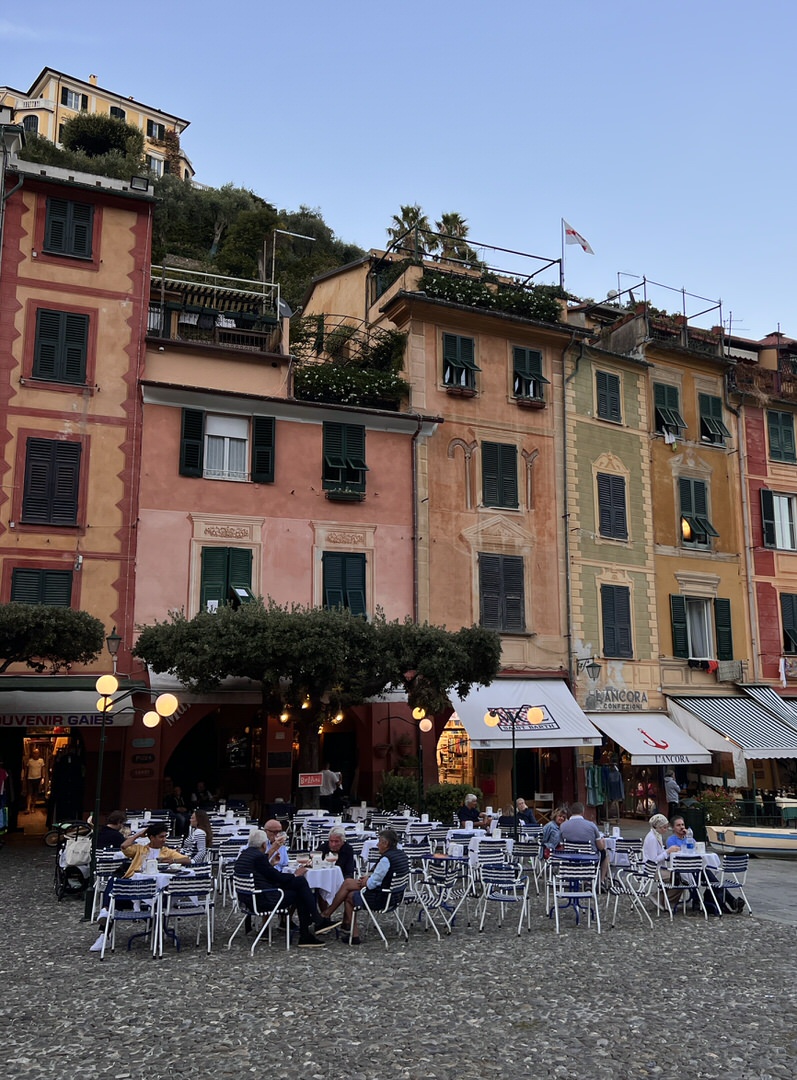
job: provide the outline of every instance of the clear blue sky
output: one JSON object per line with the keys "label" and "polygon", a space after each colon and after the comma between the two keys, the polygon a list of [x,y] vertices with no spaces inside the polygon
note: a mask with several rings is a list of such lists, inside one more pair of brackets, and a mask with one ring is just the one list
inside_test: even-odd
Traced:
{"label": "clear blue sky", "polygon": [[[793,262],[796,220],[794,115],[797,7],[792,0],[569,1],[505,0],[410,0],[388,5],[369,0],[192,2],[109,4],[106,0],[40,1],[34,5],[4,5],[0,15],[1,83],[25,90],[45,65],[84,78],[95,72],[101,85],[191,120],[182,142],[203,183],[246,185],[280,207],[317,206],[338,237],[366,248],[384,245],[386,225],[401,203],[419,202],[432,219],[453,209],[467,217],[473,240],[557,258],[561,216],[587,237],[596,255],[567,248],[567,287],[582,296],[605,297],[623,271],[723,301],[723,316],[754,338],[780,327],[797,337]],[[678,311],[679,297],[651,290],[656,305]]]}

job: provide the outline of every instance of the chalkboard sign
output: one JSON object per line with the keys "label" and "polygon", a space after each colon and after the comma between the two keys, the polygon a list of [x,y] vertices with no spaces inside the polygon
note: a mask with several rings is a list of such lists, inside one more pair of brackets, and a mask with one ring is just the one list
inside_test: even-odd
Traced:
{"label": "chalkboard sign", "polygon": [[285,752],[269,752],[267,755],[267,767],[270,769],[290,769],[292,766],[292,751]]}

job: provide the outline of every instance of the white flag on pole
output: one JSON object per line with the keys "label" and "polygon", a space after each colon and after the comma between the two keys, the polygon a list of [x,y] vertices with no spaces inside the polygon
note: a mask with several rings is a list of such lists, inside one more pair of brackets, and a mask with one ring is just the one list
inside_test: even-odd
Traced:
{"label": "white flag on pole", "polygon": [[579,233],[566,221],[562,218],[565,234],[565,240],[566,244],[578,244],[587,254],[595,254],[587,240]]}

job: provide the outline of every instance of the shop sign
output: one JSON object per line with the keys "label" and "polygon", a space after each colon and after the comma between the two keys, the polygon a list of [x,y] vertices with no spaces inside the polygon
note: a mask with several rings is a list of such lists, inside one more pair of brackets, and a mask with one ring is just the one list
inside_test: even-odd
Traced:
{"label": "shop sign", "polygon": [[[0,715],[0,727],[11,728],[42,727],[103,727],[103,713],[94,714],[6,714]],[[132,726],[133,720],[132,714],[125,716],[110,716],[105,721],[105,727],[125,727]]]}
{"label": "shop sign", "polygon": [[132,744],[133,748],[141,749],[154,747],[155,743],[155,739],[151,737],[146,737],[142,738],[136,738],[132,740]]}
{"label": "shop sign", "polygon": [[151,753],[141,753],[132,755],[132,759],[133,764],[149,764],[155,760],[155,755]]}
{"label": "shop sign", "polygon": [[648,694],[644,691],[607,688],[603,690],[596,690],[587,695],[585,708],[589,711],[597,711],[604,710],[613,712],[624,711],[639,711],[641,707],[646,707],[648,703]]}
{"label": "shop sign", "polygon": [[322,783],[322,773],[299,773],[298,784],[299,788],[312,788],[321,787]]}
{"label": "shop sign", "polygon": [[131,779],[144,779],[153,777],[155,774],[155,770],[150,768],[134,768],[130,770],[129,775]]}

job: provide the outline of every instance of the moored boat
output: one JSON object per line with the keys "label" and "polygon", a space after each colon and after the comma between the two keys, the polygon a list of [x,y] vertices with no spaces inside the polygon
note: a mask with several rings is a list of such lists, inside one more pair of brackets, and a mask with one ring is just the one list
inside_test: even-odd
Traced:
{"label": "moored boat", "polygon": [[744,853],[773,856],[797,856],[797,829],[789,829],[734,825],[722,826],[707,825],[706,830],[712,847],[724,853]]}

